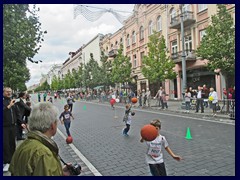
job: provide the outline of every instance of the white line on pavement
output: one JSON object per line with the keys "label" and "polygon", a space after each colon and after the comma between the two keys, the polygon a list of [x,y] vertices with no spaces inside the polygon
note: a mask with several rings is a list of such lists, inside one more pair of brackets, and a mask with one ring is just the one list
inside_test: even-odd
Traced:
{"label": "white line on pavement", "polygon": [[[92,173],[96,176],[102,176],[102,174],[93,166],[81,152],[72,144],[69,144],[70,146],[76,154],[86,165]],[[57,130],[57,131],[64,140],[66,139],[65,135],[58,129]],[[32,100],[33,104],[37,104],[35,103],[37,102],[33,101]]]}
{"label": "white line on pavement", "polygon": [[[92,173],[96,176],[101,176],[103,175],[99,172],[98,171],[87,159],[73,144],[69,144],[70,146],[73,150],[78,156],[86,165]],[[57,132],[61,135],[63,139],[66,139],[65,135],[58,129],[57,128]]]}

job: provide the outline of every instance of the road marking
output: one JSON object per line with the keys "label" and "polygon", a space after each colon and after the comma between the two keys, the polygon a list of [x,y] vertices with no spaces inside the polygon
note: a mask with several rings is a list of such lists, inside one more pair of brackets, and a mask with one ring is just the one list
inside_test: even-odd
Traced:
{"label": "road marking", "polygon": [[[72,144],[69,144],[69,145],[78,156],[86,165],[92,173],[96,176],[102,176],[102,174],[93,166],[81,152]],[[57,132],[61,135],[63,139],[66,139],[66,136],[58,129],[57,128]]]}
{"label": "road marking", "polygon": [[[95,176],[102,176],[102,174],[93,166],[81,152],[72,144],[69,144],[70,146],[76,154],[85,164],[89,169]],[[58,128],[57,131],[64,140],[66,139],[66,137]],[[35,101],[31,101],[35,104],[36,104]]]}
{"label": "road marking", "polygon": [[[224,121],[218,121],[203,119],[201,118],[191,117],[179,115],[171,114],[164,113],[151,111],[138,109],[134,109],[135,111],[146,112],[155,114],[159,114],[169,116],[179,117],[188,119],[192,119],[201,121],[205,121],[210,122],[224,124],[231,125],[235,126],[235,123],[228,122]],[[93,104],[104,106],[109,106],[110,108],[110,105],[97,103],[93,102],[90,102],[84,101],[84,103],[88,103]],[[117,108],[125,109],[125,107],[117,106],[114,107]]]}

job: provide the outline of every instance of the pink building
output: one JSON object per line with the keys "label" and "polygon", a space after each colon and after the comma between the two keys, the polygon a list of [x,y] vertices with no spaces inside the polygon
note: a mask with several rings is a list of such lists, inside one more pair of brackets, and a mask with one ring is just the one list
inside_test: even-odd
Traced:
{"label": "pink building", "polygon": [[[124,26],[112,35],[108,35],[102,42],[102,48],[112,59],[116,54],[120,43],[123,43],[124,47],[124,54],[131,58],[132,66],[132,77],[136,81],[135,86],[137,90],[140,90],[150,88],[152,95],[155,95],[160,85],[165,87],[166,92],[169,96],[170,99],[182,99],[182,59],[181,55],[182,51],[181,30],[180,21],[180,4],[167,5],[161,4],[136,4],[134,8],[134,13],[130,18],[126,20]],[[219,99],[221,99],[223,95],[222,91],[225,86],[225,80],[220,71],[219,73],[210,71],[206,68],[207,60],[203,60],[195,55],[195,51],[199,45],[207,27],[211,22],[211,15],[216,14],[217,10],[216,4],[183,4],[182,6],[184,14],[184,33],[185,39],[184,39],[186,58],[187,84],[188,88],[190,85],[194,89],[205,84],[208,88],[213,87],[216,89]],[[168,80],[154,84],[150,82],[142,75],[141,70],[143,56],[148,54],[147,44],[149,39],[148,36],[152,34],[154,30],[160,32],[165,37],[167,46],[171,57],[176,64],[174,69],[178,75],[176,79],[172,80]],[[228,4],[227,7],[235,20],[235,4]]]}

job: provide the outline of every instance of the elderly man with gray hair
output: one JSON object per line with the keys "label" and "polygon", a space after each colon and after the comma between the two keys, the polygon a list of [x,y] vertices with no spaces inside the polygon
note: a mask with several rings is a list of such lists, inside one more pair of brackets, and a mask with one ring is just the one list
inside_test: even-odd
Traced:
{"label": "elderly man with gray hair", "polygon": [[57,108],[48,102],[42,102],[35,105],[32,110],[29,120],[29,132],[26,140],[22,142],[16,150],[12,158],[10,165],[9,170],[12,176],[61,176],[65,175],[66,176],[70,174],[66,166],[62,168],[59,155],[58,156],[59,150],[57,145],[51,138],[57,133],[58,116],[58,112]]}

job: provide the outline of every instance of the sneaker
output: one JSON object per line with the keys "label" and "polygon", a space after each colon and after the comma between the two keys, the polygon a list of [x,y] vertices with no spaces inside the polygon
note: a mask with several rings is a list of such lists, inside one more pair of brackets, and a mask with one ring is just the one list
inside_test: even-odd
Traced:
{"label": "sneaker", "polygon": [[6,165],[3,167],[3,172],[8,172],[8,171],[10,164],[6,163],[8,164],[4,164]]}

